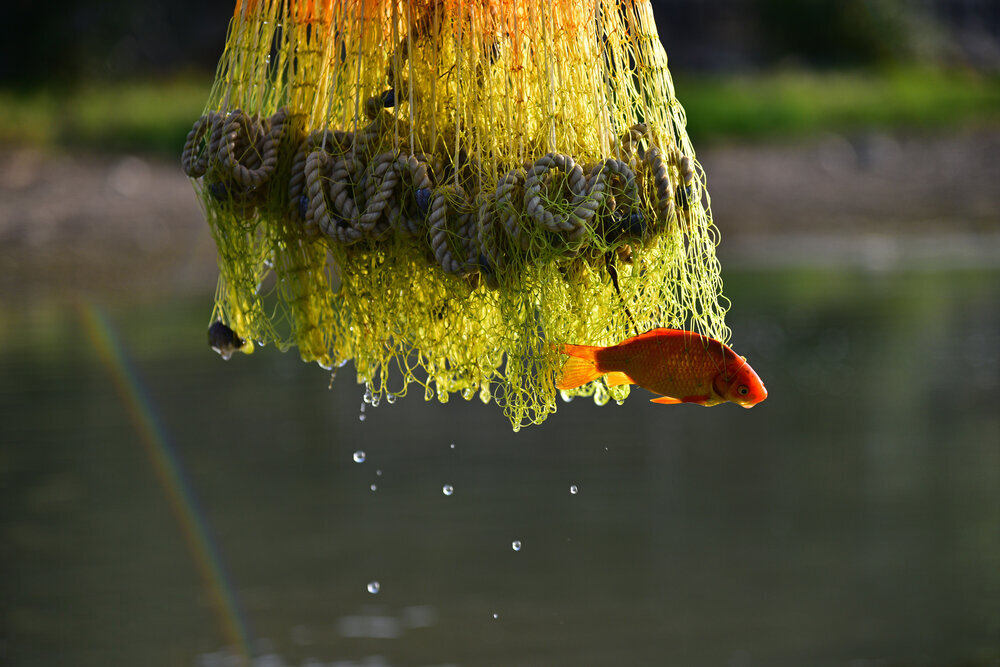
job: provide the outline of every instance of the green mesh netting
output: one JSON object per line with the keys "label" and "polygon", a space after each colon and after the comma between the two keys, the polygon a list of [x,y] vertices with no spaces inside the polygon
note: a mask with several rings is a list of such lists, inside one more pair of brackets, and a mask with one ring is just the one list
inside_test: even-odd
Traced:
{"label": "green mesh netting", "polygon": [[[515,427],[544,420],[557,406],[553,377],[560,362],[553,341],[608,345],[656,326],[692,329],[722,341],[729,339],[704,175],[695,159],[648,2],[621,0],[331,0],[327,2],[238,1],[207,108],[189,135],[181,161],[201,200],[218,248],[220,275],[213,321],[222,321],[247,342],[241,351],[272,342],[283,350],[296,345],[303,359],[331,369],[351,360],[374,400],[404,395],[415,382],[427,397],[446,401],[453,392],[500,404]],[[598,403],[627,397],[628,385],[609,388],[600,380],[568,393],[593,396]]]}

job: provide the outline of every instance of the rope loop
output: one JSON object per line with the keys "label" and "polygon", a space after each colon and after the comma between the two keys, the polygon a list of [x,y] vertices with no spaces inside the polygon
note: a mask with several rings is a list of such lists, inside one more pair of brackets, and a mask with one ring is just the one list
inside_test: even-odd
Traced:
{"label": "rope loop", "polygon": [[[364,191],[356,187],[361,183],[365,165],[359,158],[352,154],[347,154],[333,162],[327,188],[333,217],[336,223],[321,228],[327,235],[345,245],[357,242],[365,235],[360,223],[361,210],[365,201],[356,193]],[[316,199],[311,201],[316,207]]]}
{"label": "rope loop", "polygon": [[289,207],[304,220],[308,209],[310,199],[306,191],[306,179],[305,166],[308,156],[314,151],[325,146],[327,153],[344,154],[352,141],[352,136],[349,132],[326,130],[319,130],[311,133],[300,142],[293,157],[288,188]]}
{"label": "rope loop", "polygon": [[666,225],[674,213],[675,209],[674,189],[667,166],[668,164],[659,148],[652,147],[643,152],[642,163],[651,175],[655,197],[655,206],[657,214],[657,220],[660,225]]}
{"label": "rope loop", "polygon": [[634,170],[621,159],[608,158],[591,166],[588,179],[591,195],[599,201],[604,213],[601,217],[598,231],[608,243],[622,236],[642,237],[645,232],[641,214],[637,209],[640,203],[639,192]]}
{"label": "rope loop", "polygon": [[521,207],[524,197],[525,169],[517,168],[508,172],[498,183],[495,196],[495,210],[508,234],[516,246],[525,251],[530,247],[530,240],[520,225]]}
{"label": "rope loop", "polygon": [[[445,273],[456,275],[468,275],[476,270],[478,256],[473,233],[475,221],[464,190],[460,185],[448,184],[436,190],[431,201],[428,220],[431,238],[431,247],[435,257]],[[456,258],[454,251],[460,249],[464,255],[463,259]],[[449,220],[454,220],[453,229],[449,229]]]}
{"label": "rope loop", "polygon": [[[396,160],[394,167],[400,178],[400,190],[403,194],[398,203],[399,215],[392,220],[398,232],[406,236],[417,236],[423,231],[427,213],[429,209],[432,183],[430,166],[422,154],[401,155]],[[421,207],[421,200],[425,200],[423,204]]]}
{"label": "rope loop", "polygon": [[484,271],[494,273],[506,265],[506,258],[502,248],[502,234],[504,226],[496,210],[497,200],[495,193],[483,197],[479,209],[476,227],[476,239],[481,256],[480,263]]}
{"label": "rope loop", "polygon": [[[272,177],[277,161],[277,147],[270,126],[270,120],[264,121],[256,116],[252,117],[238,109],[230,113],[223,128],[219,151],[219,162],[223,170],[229,173],[236,182],[245,187],[260,188]],[[285,124],[282,116],[281,125]]]}
{"label": "rope loop", "polygon": [[384,238],[392,231],[395,223],[400,214],[396,192],[400,183],[400,173],[395,169],[396,155],[391,152],[379,154],[368,164],[365,176],[367,205],[358,222],[359,229],[368,237],[377,240]]}
{"label": "rope loop", "polygon": [[[525,213],[534,219],[540,229],[558,233],[565,233],[570,240],[577,240],[583,236],[598,207],[598,200],[588,196],[587,180],[582,169],[570,155],[552,152],[538,159],[526,174],[523,203]],[[570,201],[574,208],[568,213],[550,210],[542,190],[552,182],[552,171],[560,171],[566,174],[566,182],[571,196]]]}
{"label": "rope loop", "polygon": [[646,123],[637,123],[629,128],[621,137],[619,143],[618,155],[620,160],[630,160],[634,153],[638,142],[644,138],[652,139],[652,133],[649,127]]}
{"label": "rope loop", "polygon": [[357,225],[359,214],[353,200],[348,194],[345,179],[352,175],[351,168],[357,166],[354,158],[340,159],[334,162],[329,154],[321,150],[315,150],[307,157],[305,166],[306,182],[310,202],[307,210],[306,223],[307,227],[314,226],[324,234],[345,245],[360,241],[363,235]]}
{"label": "rope loop", "polygon": [[215,112],[210,112],[197,119],[186,137],[181,158],[182,169],[188,177],[197,178],[202,176],[207,172],[209,165],[209,158],[212,153],[210,147],[213,135],[217,133],[221,115]]}

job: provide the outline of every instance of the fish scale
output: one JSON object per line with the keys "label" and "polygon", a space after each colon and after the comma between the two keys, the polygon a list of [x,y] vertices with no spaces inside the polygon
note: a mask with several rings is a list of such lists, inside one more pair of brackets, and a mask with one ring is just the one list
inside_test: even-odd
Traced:
{"label": "fish scale", "polygon": [[[711,394],[712,379],[726,366],[722,344],[693,332],[683,332],[682,335],[647,334],[630,339],[616,346],[604,349],[595,355],[596,366],[600,370],[624,372],[634,383],[661,394],[677,397]],[[744,363],[735,354],[730,352],[737,365]],[[659,363],[663,359],[673,359],[676,363],[668,364]]]}

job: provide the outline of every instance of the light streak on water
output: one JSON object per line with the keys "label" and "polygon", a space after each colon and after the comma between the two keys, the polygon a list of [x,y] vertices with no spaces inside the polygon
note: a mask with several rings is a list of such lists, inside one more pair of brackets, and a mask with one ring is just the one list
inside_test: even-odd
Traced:
{"label": "light streak on water", "polygon": [[250,635],[245,618],[241,611],[233,588],[227,576],[218,550],[212,541],[206,520],[200,509],[179,457],[157,412],[112,323],[97,304],[85,302],[78,305],[84,330],[112,380],[140,438],[158,480],[180,525],[181,531],[211,600],[226,640],[235,647],[245,666],[250,664]]}

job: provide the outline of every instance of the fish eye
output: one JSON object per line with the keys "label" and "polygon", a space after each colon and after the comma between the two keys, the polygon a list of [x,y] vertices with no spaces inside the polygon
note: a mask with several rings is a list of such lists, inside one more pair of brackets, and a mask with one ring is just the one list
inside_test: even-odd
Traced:
{"label": "fish eye", "polygon": [[749,388],[745,385],[740,385],[737,389],[738,394],[742,396],[746,396],[749,392]]}

